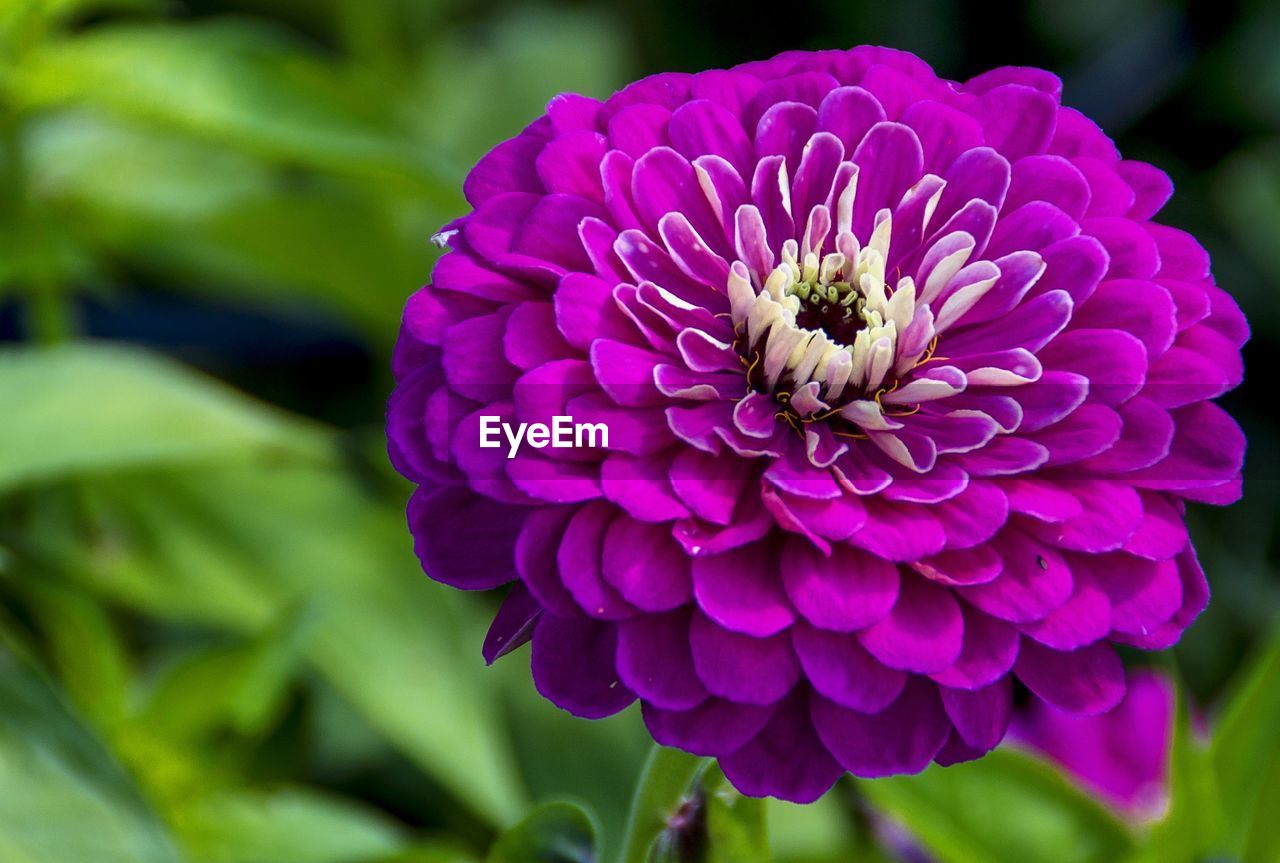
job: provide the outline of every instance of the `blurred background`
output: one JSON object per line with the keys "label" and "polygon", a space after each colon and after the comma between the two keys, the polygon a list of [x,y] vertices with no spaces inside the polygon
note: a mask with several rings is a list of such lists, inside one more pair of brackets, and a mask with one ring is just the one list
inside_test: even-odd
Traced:
{"label": "blurred background", "polygon": [[[435,253],[427,237],[464,210],[460,180],[480,154],[533,119],[557,91],[603,96],[644,73],[723,66],[791,49],[880,43],[917,52],[946,77],[964,78],[1000,64],[1043,65],[1065,78],[1065,102],[1094,117],[1129,156],[1160,164],[1178,186],[1161,219],[1194,232],[1211,251],[1217,279],[1241,301],[1255,332],[1246,354],[1249,381],[1226,402],[1251,439],[1245,501],[1223,512],[1193,511],[1194,536],[1216,594],[1209,610],[1170,656],[1144,657],[1181,681],[1170,815],[1144,824],[1093,799],[1046,761],[1015,752],[911,780],[845,784],[811,808],[767,804],[768,843],[731,816],[756,804],[725,798],[720,831],[744,840],[703,849],[708,861],[886,861],[1280,859],[1280,651],[1276,562],[1277,401],[1267,372],[1280,322],[1280,3],[1022,0],[960,5],[933,0],[794,0],[766,17],[734,1],[474,2],[432,0],[0,0],[0,861],[191,861],[195,863],[438,863],[594,861],[618,846],[633,788],[650,745],[635,708],[606,722],[576,722],[533,693],[524,650],[485,670],[479,649],[493,600],[439,588],[420,574],[402,519],[408,489],[387,466],[381,429],[392,345],[404,299],[428,278]],[[552,807],[494,846],[535,804],[566,797],[589,808]]]}

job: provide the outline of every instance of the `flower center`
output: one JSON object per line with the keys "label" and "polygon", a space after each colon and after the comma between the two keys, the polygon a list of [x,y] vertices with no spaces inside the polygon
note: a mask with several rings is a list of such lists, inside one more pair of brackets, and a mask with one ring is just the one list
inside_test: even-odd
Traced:
{"label": "flower center", "polygon": [[[784,242],[780,260],[757,290],[750,271],[740,262],[732,267],[728,284],[738,348],[748,366],[748,381],[758,392],[771,393],[803,418],[807,407],[810,414],[875,394],[895,385],[900,331],[910,322],[915,309],[916,293],[913,279],[905,276],[891,289],[884,277],[891,225],[888,213],[884,212],[866,247],[860,247],[852,232],[842,230],[835,238],[835,250],[821,255],[826,232],[806,232],[803,247],[795,239]],[[804,388],[806,396],[797,403],[794,395]]]}

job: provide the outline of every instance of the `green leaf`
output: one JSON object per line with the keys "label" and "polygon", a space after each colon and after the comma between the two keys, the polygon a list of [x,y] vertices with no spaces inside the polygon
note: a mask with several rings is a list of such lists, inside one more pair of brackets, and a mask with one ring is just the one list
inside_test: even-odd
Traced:
{"label": "green leaf", "polygon": [[293,607],[262,632],[240,644],[215,646],[190,654],[168,668],[156,684],[135,724],[151,734],[178,743],[197,740],[223,728],[252,739],[263,735],[273,726],[283,707],[288,688],[297,671],[312,616]]}
{"label": "green leaf", "polygon": [[830,792],[811,804],[801,805],[770,798],[766,802],[766,816],[771,850],[779,861],[845,861],[851,858],[850,850],[859,839],[852,827],[850,817],[844,806],[843,794]]}
{"label": "green leaf", "polygon": [[67,110],[28,123],[26,146],[32,187],[49,208],[84,241],[180,290],[258,305],[317,300],[382,343],[395,336],[405,296],[425,280],[436,252],[424,239],[463,206],[459,195],[456,204],[434,206],[396,192],[381,194],[367,185],[314,177],[305,182],[243,153],[80,110]]}
{"label": "green leaf", "polygon": [[725,778],[719,767],[713,764],[707,770],[702,779],[702,786],[705,797],[707,838],[706,863],[770,863],[771,857],[766,827],[766,800],[742,796]]}
{"label": "green leaf", "polygon": [[593,816],[582,806],[567,802],[552,802],[538,807],[517,824],[499,837],[489,852],[486,863],[596,863],[598,829]]}
{"label": "green leaf", "polygon": [[109,730],[115,727],[124,716],[130,683],[130,668],[124,645],[108,610],[91,594],[66,587],[33,573],[25,573],[20,586],[46,643],[58,676],[67,694],[81,712],[101,728]]}
{"label": "green leaf", "polygon": [[458,172],[448,169],[446,181],[440,178],[440,159],[429,162],[398,128],[385,89],[340,74],[274,29],[243,20],[101,26],[70,37],[49,41],[27,57],[13,75],[9,86],[16,100],[28,109],[77,104],[98,106],[118,114],[267,157],[334,172],[410,185],[422,194],[450,197]]}
{"label": "green leaf", "polygon": [[863,781],[857,785],[872,802],[906,826],[939,860],[948,863],[1084,863],[1112,863],[1132,852],[1133,840],[1127,831],[1103,806],[1072,786],[1060,773],[1046,763],[1015,750],[998,749],[977,761],[945,768],[933,766],[920,775]]}
{"label": "green leaf", "polygon": [[[89,489],[99,521],[78,558],[63,558],[60,564],[106,594],[165,619],[205,623],[241,632],[257,632],[305,597],[313,620],[305,648],[307,659],[383,735],[482,817],[495,824],[514,821],[524,807],[524,793],[491,688],[497,679],[483,674],[476,609],[468,597],[427,580],[413,557],[400,506],[380,503],[355,481],[336,470],[274,461],[155,475],[96,480]],[[46,527],[37,532],[51,543],[42,553],[54,559],[69,544]]]}
{"label": "green leaf", "polygon": [[644,768],[634,794],[632,806],[623,842],[621,858],[622,863],[648,863],[655,844],[669,822],[689,796],[695,781],[708,765],[708,759],[697,757],[679,750],[655,745]]}
{"label": "green leaf", "polygon": [[[1231,853],[1260,852],[1276,846],[1275,823],[1277,784],[1280,780],[1280,714],[1280,630],[1275,630],[1270,641],[1241,675],[1215,729],[1211,753],[1217,772],[1217,784],[1227,822],[1227,845]],[[1249,860],[1271,860],[1275,857],[1247,856]]]}
{"label": "green leaf", "polygon": [[323,454],[328,450],[323,433],[311,425],[291,419],[216,382],[150,353],[118,346],[78,344],[52,348],[12,348],[0,350],[0,404],[4,405],[5,419],[0,425],[0,493],[17,486],[68,476],[124,469],[144,465],[202,462],[257,453]]}
{"label": "green leaf", "polygon": [[1210,857],[1221,849],[1225,815],[1209,748],[1197,740],[1193,731],[1184,686],[1179,685],[1170,758],[1170,803],[1165,816],[1152,827],[1151,833],[1138,858],[1153,863],[1195,863]]}
{"label": "green leaf", "polygon": [[272,860],[293,863],[348,863],[389,855],[405,845],[404,830],[374,810],[343,799],[301,788],[284,788],[267,791],[243,790],[225,791],[197,798],[178,810],[173,817],[179,839],[193,863],[267,863]]}
{"label": "green leaf", "polygon": [[554,706],[535,689],[530,671],[530,652],[523,649],[505,657],[484,673],[493,675],[504,696],[505,708],[519,765],[534,799],[570,798],[590,801],[593,813],[602,826],[602,839],[610,858],[621,842],[632,803],[632,791],[653,746],[638,709],[628,709],[605,719],[585,722]]}
{"label": "green leaf", "polygon": [[98,863],[178,863],[180,858],[168,834],[133,783],[102,744],[67,709],[59,697],[38,674],[5,648],[0,646],[0,858],[9,863],[64,863],[83,860]]}

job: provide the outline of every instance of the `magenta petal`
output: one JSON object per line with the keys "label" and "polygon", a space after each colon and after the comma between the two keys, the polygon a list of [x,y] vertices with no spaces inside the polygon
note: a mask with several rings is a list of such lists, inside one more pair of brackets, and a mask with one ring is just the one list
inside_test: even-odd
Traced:
{"label": "magenta petal", "polygon": [[849,539],[850,543],[890,561],[909,561],[940,552],[946,544],[947,537],[944,528],[928,506],[906,503],[891,503],[875,497],[865,502],[867,521],[861,529]]}
{"label": "magenta petal", "polygon": [[546,121],[540,120],[532,124],[517,136],[496,146],[480,160],[467,177],[463,185],[464,196],[476,208],[493,196],[513,191],[539,193],[544,191],[541,181],[534,169],[535,156],[547,142]]}
{"label": "magenta petal", "polygon": [[689,512],[675,493],[668,478],[670,457],[661,455],[637,457],[622,453],[613,453],[601,465],[601,488],[603,495],[633,517],[642,521],[661,522],[687,517]]}
{"label": "magenta petal", "polygon": [[529,496],[548,503],[576,503],[601,497],[598,479],[598,471],[594,465],[539,457],[522,453],[507,463],[507,472],[515,488]]}
{"label": "magenta petal", "polygon": [[793,607],[814,626],[841,632],[853,632],[883,619],[897,600],[899,580],[896,566],[884,560],[844,545],[835,545],[829,558],[820,554],[807,543],[793,539],[788,542],[781,563],[782,580]]}
{"label": "magenta petal", "polygon": [[[1010,182],[1010,165],[1006,158],[990,147],[978,147],[962,153],[947,170],[944,176],[947,184],[933,219],[934,224],[953,219],[975,200],[986,205],[993,217],[1004,202]],[[938,235],[943,236],[951,230],[966,230],[976,238],[980,239],[979,250],[985,245],[985,237],[979,238],[979,233],[957,223],[951,228],[939,230]],[[984,234],[990,236],[990,226]]]}
{"label": "magenta petal", "polygon": [[1048,71],[1030,67],[1005,66],[995,68],[971,78],[963,84],[963,89],[968,92],[980,95],[1005,84],[1019,84],[1039,90],[1051,96],[1060,97],[1062,90],[1062,83],[1058,76]]}
{"label": "magenta petal", "polygon": [[945,767],[976,760],[986,754],[988,750],[973,747],[966,743],[957,731],[952,730],[947,741],[934,758],[934,762],[939,765]]}
{"label": "magenta petal", "polygon": [[1058,523],[1080,515],[1083,508],[1080,500],[1053,480],[1032,477],[1006,479],[1000,482],[1001,489],[1005,492],[1012,511],[1022,515],[1027,515],[1039,521]]}
{"label": "magenta petal", "polygon": [[515,577],[513,554],[515,538],[528,512],[526,508],[501,504],[466,489],[443,487],[428,492],[420,488],[411,497],[408,510],[408,520],[415,539],[415,551],[427,575],[434,580],[465,590],[486,590],[507,583]]}
{"label": "magenta petal", "polygon": [[599,100],[578,94],[562,93],[552,98],[546,105],[547,116],[556,132],[562,134],[577,131],[593,131],[599,128],[602,104]]}
{"label": "magenta petal", "polygon": [[450,387],[460,395],[482,402],[496,401],[506,397],[519,374],[518,369],[506,362],[501,349],[510,308],[501,311],[468,319],[449,327],[444,333],[442,363]]}
{"label": "magenta petal", "polygon": [[972,475],[978,477],[1009,476],[1027,472],[1043,465],[1050,455],[1047,448],[1033,441],[1016,437],[1008,436],[996,438],[984,448],[958,457],[961,465]]}
{"label": "magenta petal", "polygon": [[762,82],[753,75],[744,73],[738,70],[707,70],[694,76],[691,95],[694,99],[708,99],[724,106],[736,115],[741,116],[760,88]]}
{"label": "magenta petal", "polygon": [[1160,271],[1161,258],[1157,244],[1142,226],[1126,218],[1118,217],[1093,217],[1081,221],[1082,230],[1100,241],[1106,249],[1110,257],[1110,264],[1107,274],[1107,278],[1128,278],[1145,279],[1153,277]]}
{"label": "magenta petal", "polygon": [[1185,628],[1191,624],[1206,607],[1209,597],[1209,587],[1203,570],[1196,558],[1194,550],[1189,545],[1176,559],[1182,591],[1182,602],[1177,612],[1168,621],[1146,635],[1136,636],[1116,635],[1116,640],[1147,649],[1165,649],[1176,642]]}
{"label": "magenta petal", "polygon": [[764,728],[749,742],[736,752],[719,759],[726,777],[742,793],[754,796],[772,796],[796,803],[809,803],[819,798],[836,783],[844,771],[818,739],[814,732],[804,691],[799,690],[780,705]]}
{"label": "magenta petal", "polygon": [[1006,677],[987,687],[972,690],[940,688],[941,702],[951,722],[966,744],[978,749],[989,750],[993,748],[1003,739],[1012,715],[1012,687],[1010,679]]}
{"label": "magenta petal", "polygon": [[1181,511],[1165,496],[1155,492],[1143,491],[1138,494],[1142,502],[1143,522],[1125,544],[1124,550],[1141,557],[1153,560],[1166,560],[1174,557],[1185,548],[1189,540],[1186,525]]}
{"label": "magenta petal", "polygon": [[512,252],[528,256],[531,262],[547,262],[551,267],[544,268],[534,264],[535,268],[555,271],[557,275],[566,270],[593,271],[593,265],[584,248],[578,233],[578,227],[585,218],[605,216],[604,210],[591,200],[568,194],[551,194],[540,199],[516,228],[512,243]]}
{"label": "magenta petal", "polygon": [[750,476],[736,457],[730,454],[712,456],[695,449],[686,449],[676,456],[669,473],[673,489],[689,510],[699,517],[717,524],[727,525],[731,522],[735,507]]}
{"label": "magenta petal", "polygon": [[861,87],[840,87],[827,94],[818,108],[817,130],[833,133],[841,142],[845,153],[852,154],[872,126],[885,119],[884,110],[873,95]]}
{"label": "magenta petal", "polygon": [[607,123],[608,138],[612,148],[636,159],[652,149],[669,143],[667,131],[672,112],[663,106],[645,103],[639,103],[623,109],[612,116]]}
{"label": "magenta petal", "polygon": [[1147,354],[1144,345],[1134,335],[1115,329],[1078,329],[1064,332],[1038,354],[1044,368],[1076,373],[1090,379],[1090,394],[1107,405],[1121,404],[1140,390],[1145,382],[1147,367]]}
{"label": "magenta petal", "polygon": [[1000,576],[988,583],[957,589],[962,598],[991,615],[1010,622],[1025,623],[1038,620],[1067,601],[1073,591],[1073,580],[1067,562],[1055,549],[1011,527],[1003,532],[991,543],[1004,560],[1004,569]]}
{"label": "magenta petal", "polygon": [[700,613],[695,613],[691,625],[690,640],[695,668],[701,680],[713,694],[745,704],[769,704],[780,699],[794,686],[800,675],[800,669],[788,635],[783,633],[766,638],[757,638],[725,630]]}
{"label": "magenta petal", "polygon": [[908,72],[883,64],[872,64],[858,83],[872,92],[884,107],[887,117],[892,120],[898,119],[905,109],[911,104],[940,95],[939,88],[935,86],[931,87],[926,81]]}
{"label": "magenta petal", "polygon": [[536,687],[541,694],[561,708],[581,718],[596,719],[612,715],[627,707],[636,697],[618,678],[614,660],[617,638],[614,626],[596,622],[584,617],[566,618],[544,613],[533,632],[531,668]]}
{"label": "magenta petal", "polygon": [[1106,251],[1100,242],[1093,237],[1077,235],[1054,242],[1040,250],[1045,266],[1045,271],[1031,291],[1031,296],[1054,290],[1063,290],[1072,296],[1074,303],[1080,304],[1086,301],[1092,294],[1108,269],[1109,261]]}
{"label": "magenta petal", "polygon": [[897,123],[883,122],[871,127],[853,154],[852,160],[860,169],[857,193],[854,200],[853,231],[858,238],[870,238],[874,217],[881,208],[892,207],[900,200],[904,192],[919,179],[923,171],[923,155],[919,139],[909,127]]}
{"label": "magenta petal", "polygon": [[909,105],[899,118],[903,124],[913,129],[920,140],[924,157],[924,170],[937,174],[946,171],[960,155],[983,144],[984,138],[981,124],[973,117],[957,109],[934,100],[922,100]]}
{"label": "magenta petal", "polygon": [[846,540],[865,523],[865,508],[857,497],[847,494],[828,500],[818,500],[779,493],[777,497],[785,503],[785,508],[813,534],[826,539],[841,541]]}
{"label": "magenta petal", "polygon": [[1137,336],[1147,348],[1148,355],[1159,356],[1167,350],[1174,340],[1175,316],[1174,301],[1166,289],[1142,279],[1108,279],[1100,285],[1090,298],[1076,309],[1073,318],[1073,328],[1122,329]]}
{"label": "magenta petal", "polygon": [[839,86],[839,82],[828,73],[820,71],[801,71],[793,69],[791,73],[780,76],[770,75],[756,94],[744,118],[751,121],[758,120],[770,106],[786,103],[796,103],[816,108],[830,91]]}
{"label": "magenta petal", "polygon": [[503,344],[504,353],[508,361],[519,368],[527,370],[552,361],[572,356],[573,352],[560,336],[556,328],[555,312],[553,306],[546,302],[525,302],[516,306],[507,321]]}
{"label": "magenta petal", "polygon": [[609,148],[605,137],[594,131],[574,131],[553,139],[539,154],[536,161],[537,172],[549,192],[572,194],[603,204],[604,196],[599,167],[605,153]]}
{"label": "magenta petal", "polygon": [[998,486],[990,481],[975,479],[961,493],[932,507],[933,515],[943,528],[948,550],[967,549],[984,543],[1003,527],[1008,515],[1008,501]]}
{"label": "magenta petal", "polygon": [[1177,562],[1170,560],[1156,562],[1144,560],[1121,554],[1092,557],[1090,564],[1092,579],[1110,599],[1112,628],[1117,632],[1135,636],[1146,636],[1171,619],[1183,605],[1183,586]]}
{"label": "magenta petal", "polygon": [[1117,549],[1122,546],[1141,524],[1142,508],[1137,493],[1128,484],[1119,481],[1072,479],[1062,485],[1082,502],[1082,514],[1064,520],[1060,525],[1035,527],[1036,534],[1059,548],[1096,553]]}
{"label": "magenta petal", "polygon": [[590,356],[596,379],[604,390],[620,405],[629,406],[659,404],[664,401],[654,382],[655,369],[665,361],[664,357],[651,351],[608,339],[598,339],[591,345]]}
{"label": "magenta petal", "polygon": [[1033,439],[1050,450],[1050,457],[1044,466],[1051,467],[1074,463],[1109,450],[1120,439],[1123,421],[1117,412],[1103,405],[1089,404],[1082,406],[1057,423],[1034,435]]}
{"label": "magenta petal", "polygon": [[532,512],[522,525],[514,550],[515,564],[522,580],[540,604],[551,612],[563,617],[572,617],[581,612],[573,597],[560,580],[556,562],[559,540],[576,509],[572,507],[543,507]]}
{"label": "magenta petal", "polygon": [[715,236],[720,223],[700,187],[692,164],[682,155],[671,148],[659,147],[649,151],[636,161],[632,182],[632,197],[635,202],[637,212],[651,234],[656,235],[658,222],[664,215],[674,212],[682,213],[701,236],[709,240]]}
{"label": "magenta petal", "polygon": [[536,623],[544,608],[522,582],[516,582],[511,587],[494,617],[483,644],[482,654],[487,664],[491,664],[530,640]]}
{"label": "magenta petal", "polygon": [[607,504],[596,502],[580,508],[567,525],[557,553],[557,566],[561,580],[583,611],[595,618],[615,620],[631,616],[637,612],[601,575],[601,562],[605,532],[616,514],[613,508]]}
{"label": "magenta petal", "polygon": [[696,100],[682,105],[671,115],[670,134],[673,146],[690,160],[699,156],[712,154],[722,156],[741,173],[748,173],[753,165],[753,151],[752,144],[736,115],[724,107],[712,101]]}
{"label": "magenta petal", "polygon": [[775,709],[774,703],[760,706],[735,703],[712,696],[692,709],[680,711],[665,710],[647,702],[642,705],[642,714],[646,725],[656,742],[668,746],[678,747],[694,754],[709,757],[724,756],[741,748],[767,724]]}
{"label": "magenta petal", "polygon": [[1030,155],[1017,160],[1012,167],[1012,178],[1006,204],[1011,210],[1031,201],[1045,201],[1054,205],[1073,218],[1078,220],[1084,216],[1091,199],[1091,193],[1088,181],[1078,168],[1069,160],[1057,155]]}
{"label": "magenta petal", "polygon": [[1095,123],[1075,109],[1064,107],[1058,113],[1056,126],[1053,139],[1048,151],[1066,156],[1087,156],[1115,163],[1119,158],[1115,145],[1100,129]]}
{"label": "magenta petal", "polygon": [[1207,252],[1197,240],[1186,232],[1179,229],[1147,221],[1141,225],[1153,239],[1158,249],[1159,273],[1162,277],[1189,280],[1198,280],[1208,278],[1210,270],[1210,260]]}
{"label": "magenta petal", "polygon": [[1119,175],[1112,164],[1100,160],[1087,157],[1076,157],[1071,161],[1086,177],[1091,190],[1091,198],[1086,216],[1092,217],[1125,216],[1135,203],[1135,193]]}
{"label": "magenta petal", "polygon": [[908,673],[887,667],[861,647],[856,637],[849,634],[828,632],[800,623],[792,631],[793,644],[807,678],[817,691],[838,704],[861,713],[877,713],[897,699],[908,679]]}
{"label": "magenta petal", "polygon": [[1125,675],[1123,666],[1113,648],[1103,641],[1071,652],[1056,651],[1024,638],[1015,668],[1016,675],[1036,695],[1053,706],[1072,713],[1088,715],[1103,713],[1118,704],[1125,692]]}
{"label": "magenta petal", "polygon": [[697,557],[693,562],[692,573],[694,595],[700,608],[707,616],[725,629],[757,637],[770,636],[788,627],[795,620],[795,613],[779,581],[777,556],[769,544],[760,544],[735,549],[722,554]]}
{"label": "magenta petal", "polygon": [[1167,457],[1151,467],[1130,475],[1139,487],[1162,490],[1178,489],[1187,490],[1209,487],[1235,479],[1239,476],[1245,449],[1245,439],[1239,427],[1224,410],[1212,403],[1198,403],[1173,410],[1176,431]]}
{"label": "magenta petal", "polygon": [[1106,474],[1126,473],[1151,466],[1169,454],[1175,430],[1174,422],[1168,412],[1148,398],[1140,395],[1115,408],[1123,422],[1120,438],[1106,451],[1084,462],[1078,469],[1085,473]]}
{"label": "magenta petal", "polygon": [[672,537],[668,528],[619,516],[609,525],[604,539],[601,569],[604,580],[614,587],[624,599],[644,612],[659,612],[669,610],[685,603],[691,595],[689,560]]}
{"label": "magenta petal", "polygon": [[946,742],[952,726],[943,710],[936,685],[918,678],[912,678],[898,699],[889,707],[875,714],[864,714],[844,708],[815,693],[811,705],[813,721],[821,740],[842,765],[857,776],[869,778],[922,771]]}
{"label": "magenta petal", "polygon": [[1022,632],[1041,644],[1057,650],[1073,650],[1095,642],[1107,636],[1111,630],[1112,616],[1112,606],[1107,594],[1084,572],[1074,572],[1074,592],[1066,602],[1038,621],[1020,626]]}
{"label": "magenta petal", "polygon": [[964,629],[960,608],[950,591],[914,574],[903,572],[898,601],[887,617],[859,633],[860,642],[874,656],[889,667],[925,674],[939,672],[953,664],[961,653]]}
{"label": "magenta petal", "polygon": [[689,643],[689,613],[683,609],[665,614],[645,615],[618,624],[617,670],[622,682],[644,701],[665,710],[680,711],[692,709],[706,700],[709,695],[695,673]]}
{"label": "magenta petal", "polygon": [[969,109],[983,126],[987,144],[1013,159],[1045,151],[1054,133],[1058,111],[1058,103],[1055,97],[1042,91],[1019,84],[1005,84],[986,91]]}
{"label": "magenta petal", "polygon": [[1172,195],[1173,189],[1172,181],[1164,171],[1144,162],[1125,160],[1116,164],[1116,171],[1133,190],[1135,197],[1134,203],[1127,215],[1132,219],[1143,220],[1152,218]]}
{"label": "magenta petal", "polygon": [[999,554],[988,545],[982,544],[966,549],[945,551],[913,563],[912,568],[932,581],[949,586],[957,586],[987,583],[995,578],[1002,572],[1003,564]]}
{"label": "magenta petal", "polygon": [[624,340],[634,337],[634,327],[617,307],[613,294],[613,287],[606,281],[586,274],[570,273],[561,280],[553,298],[557,325],[568,344],[586,350],[596,338]]}
{"label": "magenta petal", "polygon": [[962,604],[964,623],[964,643],[960,656],[950,667],[930,676],[937,682],[951,688],[975,689],[987,686],[1005,676],[1013,666],[1019,651],[1021,637],[1015,628],[966,604]]}
{"label": "magenta petal", "polygon": [[781,102],[771,106],[760,118],[755,131],[755,155],[760,160],[770,156],[779,156],[783,158],[789,176],[794,176],[799,163],[803,147],[812,135],[816,124],[816,111],[811,106],[796,102]]}

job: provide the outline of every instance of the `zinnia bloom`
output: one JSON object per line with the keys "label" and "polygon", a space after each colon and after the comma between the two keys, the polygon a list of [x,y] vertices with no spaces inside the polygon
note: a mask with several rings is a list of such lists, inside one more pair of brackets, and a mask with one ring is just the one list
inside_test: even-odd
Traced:
{"label": "zinnia bloom", "polygon": [[[558,95],[541,118],[482,158],[464,183],[472,209],[436,238],[450,249],[406,307],[388,419],[391,459],[418,487],[408,507],[417,553],[431,578],[467,590],[511,585],[484,648],[489,660],[532,637],[532,673],[541,694],[579,717],[605,717],[638,700],[656,741],[715,758],[743,793],[812,801],[847,771],[869,778],[977,757],[999,743],[1007,728],[1015,677],[1036,697],[1071,713],[1100,713],[1119,703],[1126,686],[1113,643],[1157,650],[1171,645],[1207,603],[1208,588],[1183,524],[1186,500],[1223,504],[1238,499],[1244,440],[1235,422],[1210,400],[1240,383],[1247,326],[1234,301],[1212,281],[1206,252],[1188,233],[1150,221],[1173,188],[1156,167],[1123,159],[1098,126],[1060,102],[1060,80],[1038,69],[1001,68],[960,83],[940,79],[915,55],[867,46],[847,51],[795,52],[726,70],[647,77],[605,100]],[[483,416],[515,424],[565,416],[609,426],[609,447],[492,449],[478,444]]]}
{"label": "zinnia bloom", "polygon": [[1132,674],[1124,697],[1119,705],[1104,715],[1075,716],[1036,700],[1015,719],[1013,735],[1062,765],[1077,780],[1117,808],[1138,819],[1158,817],[1168,801],[1167,779],[1175,709],[1174,684],[1163,674],[1148,670]]}

